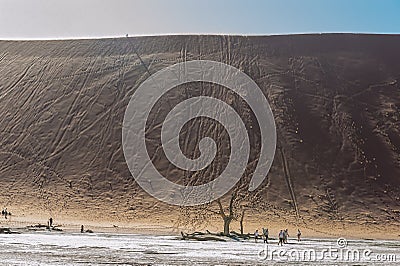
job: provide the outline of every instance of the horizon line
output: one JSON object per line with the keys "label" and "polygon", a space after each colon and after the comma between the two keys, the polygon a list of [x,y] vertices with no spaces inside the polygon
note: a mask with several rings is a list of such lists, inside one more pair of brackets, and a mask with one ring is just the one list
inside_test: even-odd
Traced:
{"label": "horizon line", "polygon": [[[150,34],[138,34],[130,35],[128,32],[128,37],[146,37],[169,36],[201,36],[205,35],[214,36],[244,36],[249,37],[256,36],[254,37],[271,36],[280,36],[303,35],[311,35],[334,34],[343,34],[366,35],[400,35],[400,32],[397,33],[393,32],[357,32],[345,31],[341,32],[331,31],[325,32],[305,32],[283,33],[272,33],[268,34],[260,33],[253,34],[231,33],[172,33]],[[115,35],[93,36],[64,37],[46,37],[30,38],[18,37],[6,38],[0,37],[0,41],[47,41],[70,40],[87,40],[106,39],[123,38],[127,38],[126,34],[124,35]]]}

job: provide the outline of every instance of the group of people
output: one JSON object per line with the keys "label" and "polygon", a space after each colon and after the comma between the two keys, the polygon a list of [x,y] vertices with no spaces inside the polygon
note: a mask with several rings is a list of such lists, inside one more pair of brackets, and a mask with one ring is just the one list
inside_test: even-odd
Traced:
{"label": "group of people", "polygon": [[[261,238],[262,237],[264,241],[264,243],[268,243],[269,231],[269,229],[267,228],[262,228],[262,234]],[[258,229],[257,229],[254,234],[255,238],[255,242],[257,243],[258,238],[260,238],[259,232]]]}
{"label": "group of people", "polygon": [[12,215],[10,214],[12,213],[8,212],[7,208],[4,208],[2,211],[2,215],[5,219],[9,218],[7,217]]}
{"label": "group of people", "polygon": [[[262,236],[260,236],[258,229],[256,230],[254,234],[256,244],[259,238],[261,238],[265,241],[263,242],[268,244],[269,234],[269,229],[267,228],[262,228]],[[278,245],[280,245],[287,244],[288,242],[289,232],[288,234],[288,229],[284,229],[286,230],[280,230],[278,237],[279,240]],[[300,229],[298,229],[297,236],[297,241],[300,241],[301,239],[301,233]]]}

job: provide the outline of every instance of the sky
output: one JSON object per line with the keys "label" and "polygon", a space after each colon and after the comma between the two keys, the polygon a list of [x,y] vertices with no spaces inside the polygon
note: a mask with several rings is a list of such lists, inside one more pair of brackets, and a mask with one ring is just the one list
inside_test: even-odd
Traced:
{"label": "sky", "polygon": [[115,37],[128,35],[132,36],[170,34],[219,34],[264,35],[336,32],[371,33],[400,33],[400,0],[236,0],[0,0],[0,39],[57,39]]}

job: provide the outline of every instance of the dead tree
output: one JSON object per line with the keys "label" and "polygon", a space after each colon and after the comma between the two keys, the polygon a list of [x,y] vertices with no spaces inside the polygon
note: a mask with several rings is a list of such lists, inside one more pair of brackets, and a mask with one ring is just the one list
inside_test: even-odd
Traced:
{"label": "dead tree", "polygon": [[[212,221],[214,217],[218,216],[222,218],[223,222],[223,235],[228,236],[231,234],[231,225],[232,221],[238,220],[240,224],[240,234],[244,236],[244,224],[243,226],[245,212],[265,210],[264,203],[263,193],[267,187],[262,185],[255,191],[248,191],[250,181],[258,163],[258,157],[261,144],[259,139],[260,131],[258,126],[254,126],[253,120],[254,114],[252,114],[251,109],[244,100],[232,93],[226,92],[221,89],[216,89],[215,86],[207,83],[201,84],[200,88],[191,85],[190,90],[186,90],[186,98],[190,98],[192,92],[198,89],[200,95],[209,95],[224,101],[229,102],[240,114],[242,119],[248,130],[251,149],[246,169],[239,181],[225,197],[206,204],[195,206],[184,206],[180,207],[181,214],[176,225],[178,227],[190,227],[197,231]],[[192,149],[198,145],[201,138],[206,136],[225,144],[229,146],[229,137],[225,129],[222,127],[215,126],[213,121],[203,118],[199,118],[197,125],[192,120],[188,125],[189,129],[182,139],[182,150],[190,150],[188,154],[197,159],[201,155],[199,149]],[[189,171],[186,172],[182,181],[184,185],[190,185],[194,186],[207,183],[220,175],[230,158],[228,153],[224,153],[222,148],[217,154],[212,164],[203,171],[194,173]]]}
{"label": "dead tree", "polygon": [[235,193],[233,193],[230,200],[228,214],[225,212],[221,202],[219,198],[217,201],[216,201],[219,207],[219,213],[221,216],[223,220],[224,224],[224,229],[223,233],[226,237],[227,236],[230,234],[230,225],[233,219],[234,221],[235,217],[234,212],[234,208],[233,204],[237,196],[237,194]]}

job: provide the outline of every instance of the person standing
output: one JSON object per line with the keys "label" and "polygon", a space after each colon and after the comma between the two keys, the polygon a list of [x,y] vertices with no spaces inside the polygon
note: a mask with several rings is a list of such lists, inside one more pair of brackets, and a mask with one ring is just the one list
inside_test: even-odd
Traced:
{"label": "person standing", "polygon": [[301,238],[301,233],[300,229],[298,229],[297,236],[297,241],[300,242]]}
{"label": "person standing", "polygon": [[279,240],[278,245],[279,245],[283,246],[284,240],[284,231],[282,230],[280,230],[280,233],[278,235]]}
{"label": "person standing", "polygon": [[285,229],[284,232],[284,243],[287,244],[288,242],[289,233],[288,235],[288,229]]}
{"label": "person standing", "polygon": [[264,239],[264,243],[267,243],[268,244],[269,231],[268,228],[264,228],[266,229],[263,228],[263,233]]}
{"label": "person standing", "polygon": [[255,238],[255,243],[257,243],[257,239],[259,238],[259,234],[258,229],[257,229],[254,234]]}
{"label": "person standing", "polygon": [[50,217],[49,220],[49,227],[51,228],[53,225],[53,218]]}

